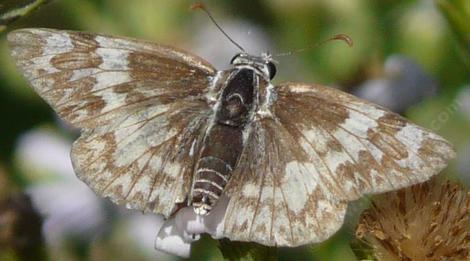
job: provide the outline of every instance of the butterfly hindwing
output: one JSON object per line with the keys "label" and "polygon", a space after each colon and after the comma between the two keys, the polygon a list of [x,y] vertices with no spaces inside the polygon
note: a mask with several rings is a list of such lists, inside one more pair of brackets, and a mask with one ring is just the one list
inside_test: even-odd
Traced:
{"label": "butterfly hindwing", "polygon": [[322,189],[318,173],[312,171],[312,163],[305,162],[306,155],[287,131],[279,122],[271,119],[264,118],[253,122],[251,126],[251,132],[247,140],[247,144],[231,180],[226,189],[226,193],[230,198],[224,220],[224,236],[237,241],[252,241],[271,246],[293,246],[325,240],[335,232],[342,223],[347,203],[329,200]]}
{"label": "butterfly hindwing", "polygon": [[199,58],[179,50],[144,41],[98,34],[47,29],[25,29],[11,32],[8,37],[16,63],[38,94],[46,100],[62,118],[76,127],[82,128],[82,136],[73,144],[72,159],[77,175],[99,194],[110,197],[113,201],[127,204],[135,208],[170,215],[176,203],[184,201],[191,183],[194,153],[198,150],[211,110],[206,98],[207,93],[212,86],[216,71],[211,65]]}
{"label": "butterfly hindwing", "polygon": [[169,216],[175,210],[176,205],[185,202],[192,181],[193,169],[196,162],[195,154],[200,148],[210,114],[195,105],[190,108],[182,107],[178,104],[165,111],[158,110],[154,107],[144,108],[131,116],[120,119],[112,131],[84,132],[80,138],[74,142],[72,150],[72,159],[77,176],[97,192],[119,204],[127,204],[130,208],[159,213]]}

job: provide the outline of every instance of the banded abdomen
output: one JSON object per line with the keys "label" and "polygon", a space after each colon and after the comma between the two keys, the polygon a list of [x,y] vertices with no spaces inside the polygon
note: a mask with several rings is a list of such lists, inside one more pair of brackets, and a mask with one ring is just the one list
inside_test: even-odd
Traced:
{"label": "banded abdomen", "polygon": [[205,137],[203,146],[200,152],[192,188],[191,201],[196,213],[200,215],[205,215],[211,210],[218,200],[229,180],[243,149],[243,132],[246,124],[249,119],[254,107],[255,85],[255,75],[253,70],[247,69],[236,69],[229,78],[220,98],[220,105],[217,109],[215,115],[215,119]]}
{"label": "banded abdomen", "polygon": [[192,204],[197,214],[203,215],[209,212],[222,194],[224,189],[228,182],[232,172],[236,165],[239,156],[243,147],[242,140],[242,130],[241,128],[224,125],[214,125],[208,134],[206,141],[209,146],[204,146],[198,163],[198,168],[195,175],[192,192]]}

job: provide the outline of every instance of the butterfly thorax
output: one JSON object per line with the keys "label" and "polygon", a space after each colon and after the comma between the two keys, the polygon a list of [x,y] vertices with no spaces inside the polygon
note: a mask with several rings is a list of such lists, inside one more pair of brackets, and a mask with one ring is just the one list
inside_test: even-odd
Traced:
{"label": "butterfly thorax", "polygon": [[234,67],[223,84],[221,94],[215,107],[215,115],[212,123],[205,135],[202,148],[200,152],[191,193],[192,199],[192,204],[197,214],[203,215],[208,213],[216,203],[223,192],[230,179],[232,173],[236,167],[240,155],[244,146],[244,132],[246,127],[253,118],[254,111],[257,107],[258,100],[257,96],[258,92],[260,74],[255,69],[248,66]]}

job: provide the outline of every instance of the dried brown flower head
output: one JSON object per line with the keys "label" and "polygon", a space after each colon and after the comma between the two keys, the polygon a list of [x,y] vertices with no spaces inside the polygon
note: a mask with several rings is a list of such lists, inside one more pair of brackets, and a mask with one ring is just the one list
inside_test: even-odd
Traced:
{"label": "dried brown flower head", "polygon": [[438,184],[435,179],[426,183],[420,184],[398,191],[384,194],[373,200],[371,208],[363,212],[356,230],[356,236],[372,248],[373,257],[380,260],[470,260],[470,195],[463,189],[461,185],[449,182],[443,185]]}

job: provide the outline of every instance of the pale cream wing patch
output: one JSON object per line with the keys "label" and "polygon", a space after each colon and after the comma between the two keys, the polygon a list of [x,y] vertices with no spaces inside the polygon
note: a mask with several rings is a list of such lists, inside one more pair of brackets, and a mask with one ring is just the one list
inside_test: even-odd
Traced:
{"label": "pale cream wing patch", "polygon": [[77,175],[99,194],[109,197],[114,201],[139,209],[152,211],[169,216],[178,204],[185,200],[192,178],[193,152],[198,150],[207,120],[212,112],[205,97],[214,80],[216,72],[212,66],[203,60],[186,52],[144,41],[89,33],[43,29],[23,29],[11,32],[8,36],[13,58],[27,79],[40,96],[45,99],[62,118],[75,126],[83,129],[81,137],[73,144],[72,159]]}
{"label": "pale cream wing patch", "polygon": [[250,125],[251,130],[237,168],[234,172],[225,192],[230,198],[224,220],[223,235],[233,240],[246,241],[252,241],[271,246],[297,246],[305,244],[324,241],[337,231],[342,224],[346,209],[348,203],[339,201],[332,201],[328,199],[322,188],[321,173],[313,172],[314,168],[313,164],[307,161],[307,156],[298,145],[295,139],[277,122],[267,118],[254,122]]}
{"label": "pale cream wing patch", "polygon": [[308,156],[307,161],[313,164],[322,177],[325,187],[324,191],[331,200],[354,200],[367,193],[379,193],[397,189],[425,181],[442,170],[455,155],[453,148],[445,139],[429,131],[410,122],[404,118],[379,106],[333,88],[317,85],[311,85],[296,83],[287,83],[276,86],[277,100],[272,108],[276,118],[296,140],[298,145]]}

